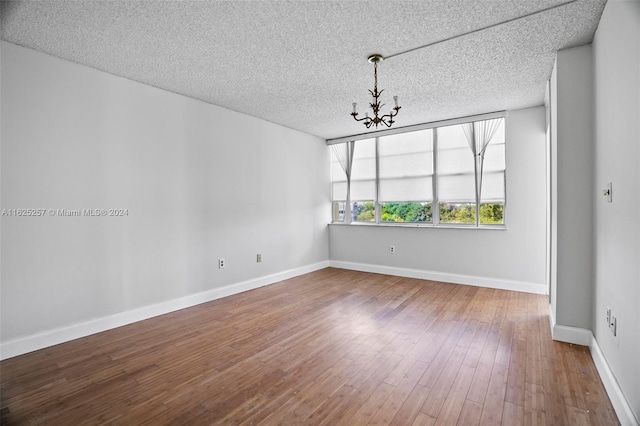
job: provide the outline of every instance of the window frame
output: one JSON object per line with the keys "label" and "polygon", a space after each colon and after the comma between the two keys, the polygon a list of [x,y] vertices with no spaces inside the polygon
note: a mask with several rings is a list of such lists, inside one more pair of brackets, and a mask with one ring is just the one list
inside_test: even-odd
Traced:
{"label": "window frame", "polygon": [[[327,140],[327,145],[370,139],[375,139],[375,199],[373,200],[375,213],[373,222],[348,221],[334,221],[332,213],[332,224],[367,226],[423,227],[451,228],[464,229],[507,229],[507,172],[506,111],[490,113],[397,128]],[[503,207],[503,224],[481,224],[480,213],[481,206],[489,202],[483,202],[481,198],[473,201],[441,201],[438,192],[438,182],[440,175],[438,171],[438,128],[463,124],[478,121],[489,120],[502,117],[504,121],[505,143],[505,154],[503,174],[504,199],[499,201]],[[396,203],[431,203],[431,222],[392,222],[382,221],[382,204],[379,200],[380,190],[380,171],[379,138],[385,136],[429,129],[433,130],[432,139],[433,159],[431,179],[432,185],[432,200],[410,201],[412,200],[396,201]],[[476,223],[458,223],[440,222],[440,203],[464,203],[475,204],[476,214]],[[333,188],[331,205],[341,200],[333,200]],[[347,206],[345,202],[345,218],[347,213]],[[474,179],[477,179],[477,173],[473,172]],[[350,212],[352,206],[348,206]],[[354,200],[350,200],[352,205]]]}

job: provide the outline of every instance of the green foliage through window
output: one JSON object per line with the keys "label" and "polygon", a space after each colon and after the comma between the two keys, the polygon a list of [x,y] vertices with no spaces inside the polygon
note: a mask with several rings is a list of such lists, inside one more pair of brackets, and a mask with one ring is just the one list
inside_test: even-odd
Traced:
{"label": "green foliage through window", "polygon": [[483,203],[480,207],[480,224],[504,224],[504,205],[501,203]]}
{"label": "green foliage through window", "polygon": [[[440,213],[440,223],[465,224],[475,224],[476,220],[475,215],[475,203],[441,203],[439,211]],[[480,224],[504,224],[504,205],[501,203],[483,203],[480,207]]]}
{"label": "green foliage through window", "polygon": [[357,222],[375,222],[375,207],[373,202],[365,202],[361,203],[355,202],[354,205],[354,209],[357,213]]}
{"label": "green foliage through window", "polygon": [[440,223],[472,224],[475,224],[476,220],[475,215],[475,203],[441,203],[439,207],[440,219]]}
{"label": "green foliage through window", "polygon": [[381,212],[382,216],[382,222],[393,222],[397,223],[410,222],[432,222],[432,218],[431,203],[383,203]]}

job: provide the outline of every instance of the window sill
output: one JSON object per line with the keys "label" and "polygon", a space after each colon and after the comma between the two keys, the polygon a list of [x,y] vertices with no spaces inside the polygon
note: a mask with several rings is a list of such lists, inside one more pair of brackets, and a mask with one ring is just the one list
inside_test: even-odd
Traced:
{"label": "window sill", "polygon": [[407,228],[411,229],[416,228],[445,229],[468,230],[488,230],[505,231],[508,229],[506,225],[481,225],[477,227],[472,225],[466,225],[444,224],[437,225],[429,224],[405,223],[382,223],[378,224],[374,223],[359,222],[347,224],[348,223],[333,222],[328,224],[331,226],[344,226],[367,227],[382,227],[403,228]]}

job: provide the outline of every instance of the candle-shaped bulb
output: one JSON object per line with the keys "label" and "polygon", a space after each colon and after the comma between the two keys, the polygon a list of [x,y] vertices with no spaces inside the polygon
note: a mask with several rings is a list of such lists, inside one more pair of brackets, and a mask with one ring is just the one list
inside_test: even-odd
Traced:
{"label": "candle-shaped bulb", "polygon": [[357,103],[354,102],[353,105],[353,113],[356,113],[356,109]]}
{"label": "candle-shaped bulb", "polygon": [[393,97],[395,104],[396,109],[398,106],[398,96],[395,96]]}

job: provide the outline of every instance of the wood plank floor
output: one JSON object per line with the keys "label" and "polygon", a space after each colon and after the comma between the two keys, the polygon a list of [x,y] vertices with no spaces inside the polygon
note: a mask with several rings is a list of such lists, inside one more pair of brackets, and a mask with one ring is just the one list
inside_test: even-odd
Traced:
{"label": "wood plank floor", "polygon": [[2,424],[168,424],[363,425],[367,424],[428,425],[614,425],[619,423],[597,373],[588,348],[551,341],[546,296],[364,273],[329,268],[265,287],[3,361],[0,365]]}

